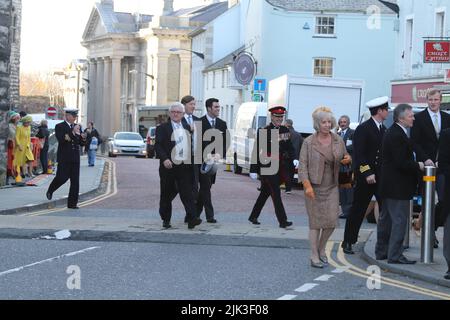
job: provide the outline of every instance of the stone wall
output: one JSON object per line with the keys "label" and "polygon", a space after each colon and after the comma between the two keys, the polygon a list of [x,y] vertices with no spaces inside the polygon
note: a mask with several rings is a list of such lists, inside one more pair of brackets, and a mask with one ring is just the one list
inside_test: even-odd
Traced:
{"label": "stone wall", "polygon": [[11,21],[10,11],[11,13],[11,0],[0,0],[0,186],[5,184],[6,168],[6,142],[7,132],[6,113],[9,109],[9,89],[10,85],[9,68],[11,49],[9,42],[9,33]]}
{"label": "stone wall", "polygon": [[12,0],[12,3],[14,10],[12,10],[11,31],[11,40],[11,47],[10,70],[10,101],[13,108],[18,108],[20,101],[20,55],[21,25],[22,7],[21,0]]}
{"label": "stone wall", "polygon": [[[0,186],[4,185],[6,181],[6,141],[8,130],[6,115],[7,111],[13,106],[19,103],[20,43],[21,7],[21,0],[0,0]],[[15,25],[13,28],[13,21]]]}

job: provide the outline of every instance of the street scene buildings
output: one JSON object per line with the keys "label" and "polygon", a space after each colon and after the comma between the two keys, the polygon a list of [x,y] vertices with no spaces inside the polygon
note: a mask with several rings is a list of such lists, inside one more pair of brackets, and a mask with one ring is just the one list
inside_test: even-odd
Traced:
{"label": "street scene buildings", "polygon": [[[450,300],[450,133],[450,0],[210,0],[198,1],[150,0],[152,11],[122,9],[120,0],[93,0],[73,41],[87,54],[71,54],[65,63],[47,73],[62,86],[42,101],[51,101],[38,113],[26,114],[24,104],[38,104],[21,90],[20,81],[26,78],[21,63],[22,1],[0,0],[0,250],[7,259],[0,260],[0,299],[263,300]],[[190,304],[167,311],[175,317],[201,312]],[[276,315],[268,301],[268,317]],[[211,318],[223,311],[209,310]]]}

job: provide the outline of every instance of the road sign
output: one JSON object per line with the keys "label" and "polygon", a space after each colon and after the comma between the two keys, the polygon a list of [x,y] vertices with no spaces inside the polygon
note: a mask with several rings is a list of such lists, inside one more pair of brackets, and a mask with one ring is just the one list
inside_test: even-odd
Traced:
{"label": "road sign", "polygon": [[267,83],[266,79],[255,79],[254,82],[254,91],[257,92],[264,92],[266,91],[266,87]]}
{"label": "road sign", "polygon": [[254,102],[264,102],[264,94],[262,93],[255,93],[254,95],[253,93],[252,100]]}
{"label": "road sign", "polygon": [[57,111],[55,107],[49,106],[47,109],[47,116],[50,117],[55,117],[57,115]]}

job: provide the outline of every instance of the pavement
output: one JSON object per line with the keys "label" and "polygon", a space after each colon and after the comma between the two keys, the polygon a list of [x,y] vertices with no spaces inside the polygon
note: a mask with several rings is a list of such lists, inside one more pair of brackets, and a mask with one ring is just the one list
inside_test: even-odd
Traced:
{"label": "pavement", "polygon": [[[217,224],[203,223],[190,231],[182,221],[173,221],[171,230],[163,229],[160,220],[153,218],[107,217],[98,217],[86,216],[81,208],[78,215],[65,214],[61,215],[30,215],[35,211],[58,208],[65,209],[69,186],[68,182],[55,193],[52,201],[48,201],[44,195],[54,175],[36,177],[35,186],[0,188],[0,238],[62,239],[79,240],[165,243],[177,243],[179,237],[183,237],[185,243],[200,244],[212,244],[217,243],[240,246],[244,243],[248,246],[289,247],[295,248],[302,244],[301,240],[308,240],[309,227],[297,225],[284,229],[263,224],[256,226],[249,223],[241,223],[221,222]],[[439,248],[434,250],[434,262],[430,264],[420,263],[420,235],[411,230],[409,247],[405,252],[406,257],[419,261],[414,265],[388,264],[386,260],[380,261],[375,259],[376,232],[362,228],[360,234],[360,241],[365,243],[362,256],[368,263],[379,266],[382,270],[403,275],[439,285],[450,287],[450,282],[442,277],[448,269],[442,251],[442,227],[437,231],[437,237],[440,242]],[[80,175],[80,202],[104,193],[109,164],[102,158],[97,158],[96,167],[88,167],[86,158],[82,156]],[[343,229],[339,228],[332,234],[331,241],[341,241],[343,237]]]}
{"label": "pavement", "polygon": [[[19,187],[12,185],[4,187],[0,189],[0,215],[8,215],[29,212],[41,209],[48,209],[66,205],[70,184],[66,183],[53,194],[53,198],[50,202],[46,197],[46,192],[55,175],[55,174],[35,176],[36,178],[24,180],[27,185]],[[101,183],[105,165],[105,160],[101,158],[97,158],[95,167],[88,167],[87,157],[82,155],[80,166],[80,201],[100,191]]]}

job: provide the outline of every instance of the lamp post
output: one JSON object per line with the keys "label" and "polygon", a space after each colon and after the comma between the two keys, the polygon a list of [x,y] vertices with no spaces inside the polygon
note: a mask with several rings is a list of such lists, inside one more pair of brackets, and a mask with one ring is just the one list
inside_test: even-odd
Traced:
{"label": "lamp post", "polygon": [[203,60],[205,59],[205,55],[202,53],[188,49],[176,48],[170,48],[172,49],[168,49],[170,50],[168,51],[175,52],[180,50],[187,51],[191,52],[197,56],[201,59]]}

